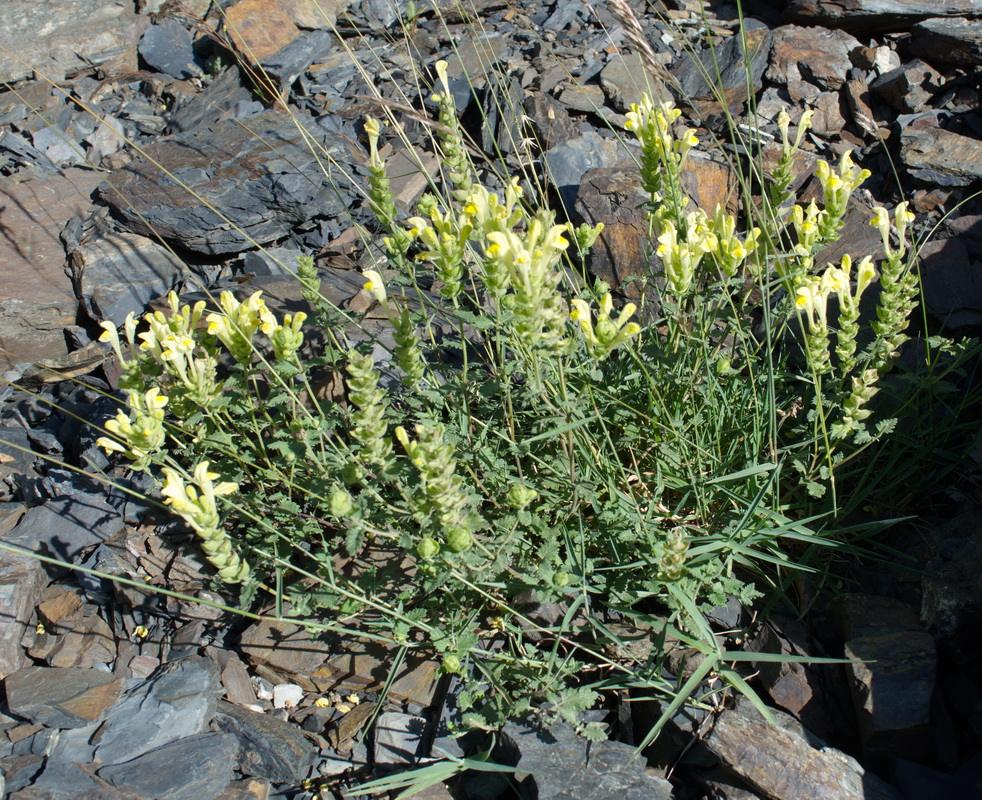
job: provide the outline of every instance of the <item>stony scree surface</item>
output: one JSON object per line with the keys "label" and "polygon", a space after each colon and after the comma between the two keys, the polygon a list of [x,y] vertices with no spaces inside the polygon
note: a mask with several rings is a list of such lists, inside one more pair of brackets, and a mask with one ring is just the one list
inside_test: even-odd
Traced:
{"label": "stony scree surface", "polygon": [[[530,160],[570,220],[607,223],[587,267],[626,299],[651,301],[637,280],[656,272],[624,115],[643,89],[677,101],[703,141],[725,133],[724,105],[740,125],[761,130],[763,164],[774,165],[777,114],[815,111],[792,186],[809,198],[816,157],[835,160],[846,150],[874,173],[847,214],[843,237],[819,261],[879,252],[879,234],[867,224],[870,206],[912,199],[916,232],[934,232],[919,254],[928,332],[960,336],[982,335],[982,148],[982,7],[974,0],[938,4],[906,0],[749,1],[742,31],[733,5],[674,0],[636,7],[660,70],[648,75],[603,1],[537,0],[519,7],[495,0],[410,5],[402,0],[137,0],[4,0],[0,5],[0,117],[0,428],[0,540],[19,549],[0,551],[0,792],[15,800],[86,798],[90,800],[309,800],[312,778],[333,798],[366,779],[483,751],[489,739],[448,735],[461,714],[454,687],[430,660],[407,658],[381,698],[395,650],[312,636],[300,623],[235,620],[194,542],[148,502],[83,477],[69,468],[104,469],[119,487],[152,492],[152,482],[115,467],[95,445],[95,429],[116,414],[118,377],[96,324],[164,307],[162,297],[173,288],[189,303],[228,288],[241,298],[260,288],[277,314],[306,308],[292,275],[298,255],[315,256],[324,296],[340,307],[364,311],[363,332],[392,345],[391,329],[363,291],[364,246],[375,234],[366,202],[365,117],[397,113],[407,138],[383,140],[398,209],[406,215],[441,167],[429,139],[433,64],[442,57],[478,162],[514,173]],[[981,514],[976,496],[952,485],[947,516],[891,529],[889,545],[925,568],[907,577],[871,566],[832,604],[820,598],[801,618],[777,614],[752,627],[748,608],[717,608],[712,621],[719,631],[741,630],[749,653],[846,657],[848,665],[753,662],[754,687],[771,708],[772,725],[746,702],[674,713],[663,735],[635,758],[635,747],[668,705],[645,697],[613,698],[602,721],[611,741],[590,744],[566,724],[511,723],[501,734],[493,758],[516,769],[510,776],[475,771],[416,796],[460,800],[631,798],[689,800],[914,800],[982,797],[982,654],[978,641]],[[685,189],[703,207],[736,210],[736,177],[720,153],[706,146],[691,154]],[[99,575],[41,562],[32,553],[80,565]],[[147,590],[165,586],[205,602],[193,603]],[[689,652],[671,667],[681,674],[699,655]],[[626,632],[643,653],[651,636]],[[713,94],[706,72],[721,78],[722,95]],[[708,20],[715,47],[700,33]]]}

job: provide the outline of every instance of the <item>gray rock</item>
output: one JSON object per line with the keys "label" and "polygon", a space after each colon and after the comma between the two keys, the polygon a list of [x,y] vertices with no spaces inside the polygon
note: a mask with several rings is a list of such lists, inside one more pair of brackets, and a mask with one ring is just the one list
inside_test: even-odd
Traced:
{"label": "gray rock", "polygon": [[942,83],[942,76],[929,65],[918,59],[913,59],[905,64],[879,77],[870,84],[870,91],[880,95],[894,109],[904,114],[916,113],[924,109],[931,100],[934,93]]}
{"label": "gray rock", "polygon": [[589,131],[581,136],[557,145],[545,153],[544,160],[548,176],[559,193],[563,203],[567,209],[572,209],[578,195],[581,179],[588,170],[601,167],[612,167],[625,156],[622,146],[615,139],[604,139],[597,132]]}
{"label": "gray rock", "polygon": [[526,98],[524,105],[525,112],[531,119],[534,133],[541,151],[545,152],[562,143],[579,137],[577,126],[570,117],[565,107],[549,95],[536,91]]}
{"label": "gray rock", "polygon": [[85,727],[101,721],[109,707],[118,699],[123,683],[114,674],[95,669],[56,669],[40,667],[28,667],[8,676],[4,682],[7,704],[12,714],[51,728],[69,729]]}
{"label": "gray rock", "polygon": [[982,141],[938,128],[928,129],[917,129],[909,126],[901,134],[900,158],[913,178],[921,182],[943,186],[965,186],[982,178]]}
{"label": "gray rock", "polygon": [[289,91],[290,86],[315,62],[326,58],[332,49],[333,37],[329,32],[322,30],[314,30],[299,36],[273,55],[263,59],[261,63],[262,69],[273,82],[278,91]]}
{"label": "gray rock", "polygon": [[201,92],[188,96],[177,105],[170,117],[168,128],[173,133],[189,132],[198,128],[208,127],[228,118],[243,119],[263,110],[262,104],[254,100],[251,91],[244,83],[240,69],[236,66],[232,66],[217,77]]}
{"label": "gray rock", "polygon": [[295,277],[298,268],[297,257],[304,255],[303,251],[295,249],[275,247],[244,254],[242,258],[242,272],[256,276],[273,276],[286,278]]}
{"label": "gray rock", "polygon": [[627,56],[618,54],[612,57],[600,73],[600,84],[613,107],[621,113],[627,113],[631,105],[640,101],[642,93],[647,93],[656,103],[671,100],[671,95],[666,86],[645,67],[636,55]]}
{"label": "gray rock", "polygon": [[927,18],[940,17],[956,17],[977,18],[982,16],[982,10],[976,0],[951,0],[942,4],[928,0],[834,0],[791,0],[784,9],[783,21],[806,25],[816,25],[853,31],[867,35],[871,33],[908,30],[913,24]]}
{"label": "gray rock", "polygon": [[[111,538],[123,530],[124,523],[117,510],[108,505],[101,496],[93,494],[81,494],[74,497],[60,497],[49,500],[42,505],[30,509],[19,525],[4,538],[3,542],[72,564],[85,550]],[[55,565],[45,565],[49,575],[57,576],[64,574],[68,569]]]}
{"label": "gray rock", "polygon": [[111,764],[98,770],[99,777],[119,788],[126,789],[156,800],[202,800],[215,797],[231,782],[238,746],[236,738],[229,734],[208,732],[182,738],[151,750],[125,763]]}
{"label": "gray rock", "polygon": [[203,73],[196,61],[191,34],[181,23],[173,19],[165,18],[145,31],[139,42],[138,49],[139,56],[150,68],[180,80],[196,77],[200,77]]}
{"label": "gray rock", "polygon": [[107,320],[120,325],[128,313],[141,314],[151,299],[166,295],[171,289],[177,289],[189,273],[182,260],[172,252],[154,241],[138,235],[101,230],[97,225],[90,236],[86,237],[71,250],[69,260],[78,298],[91,319],[97,322]]}
{"label": "gray rock", "polygon": [[[679,102],[688,104],[704,115],[720,113],[725,107],[735,114],[748,99],[748,77],[755,93],[762,88],[762,76],[767,66],[771,43],[771,33],[767,25],[748,17],[744,26],[745,35],[713,40],[716,45],[693,55],[686,51],[670,70],[679,83],[673,89]],[[722,103],[719,96],[722,89]]]}
{"label": "gray rock", "polygon": [[517,769],[531,774],[527,780],[534,782],[539,800],[609,800],[616,797],[620,800],[672,800],[672,788],[668,781],[647,775],[643,759],[635,757],[635,748],[619,742],[589,742],[580,736],[565,722],[557,722],[545,730],[509,723],[501,730],[502,745],[518,753]]}
{"label": "gray rock", "polygon": [[771,725],[747,702],[740,702],[736,708],[724,710],[718,717],[704,740],[706,746],[728,769],[739,777],[756,792],[773,800],[900,800],[900,794],[873,774],[867,773],[856,760],[830,747],[818,747],[806,736],[793,718],[775,709],[770,712],[779,724]]}
{"label": "gray rock", "polygon": [[0,550],[0,608],[4,609],[0,621],[0,679],[31,664],[21,645],[21,641],[30,631],[34,611],[48,582],[48,577],[41,562],[28,556],[17,555],[5,550]]}
{"label": "gray rock", "polygon": [[231,703],[219,702],[213,724],[217,730],[233,735],[238,740],[240,751],[238,767],[244,774],[268,779],[272,782],[298,784],[306,778],[314,763],[316,751],[296,726],[275,717],[253,711]]}
{"label": "gray rock", "polygon": [[770,61],[766,76],[771,81],[784,85],[802,80],[806,80],[825,90],[838,90],[846,80],[848,71],[853,67],[849,53],[862,45],[856,38],[842,31],[792,25],[784,25],[774,30]]}
{"label": "gray rock", "polygon": [[920,272],[926,310],[950,332],[982,327],[982,268],[978,261],[972,260],[962,238],[933,239],[922,246],[920,253],[922,259]]}
{"label": "gray rock", "polygon": [[27,429],[19,427],[0,427],[0,472],[0,479],[17,473],[33,475],[38,456],[31,444],[30,435]]}
{"label": "gray rock", "polygon": [[422,739],[428,723],[423,717],[395,712],[385,712],[379,716],[374,727],[374,763],[390,765],[414,765],[419,756]]}
{"label": "gray rock", "polygon": [[85,162],[86,158],[85,150],[71,134],[55,125],[39,129],[32,136],[34,147],[56,166],[72,166]]}
{"label": "gray rock", "polygon": [[39,3],[34,0],[5,0],[0,5],[0,39],[7,52],[0,52],[0,83],[16,81],[28,77],[35,71],[58,83],[65,76],[106,62],[124,53],[149,24],[149,18],[136,16],[132,3],[121,0],[59,0],[56,11],[49,3]]}
{"label": "gray rock", "polygon": [[867,756],[880,757],[895,755],[910,758],[923,756],[930,748],[931,742],[929,726],[937,660],[933,639],[923,628],[916,613],[900,601],[887,597],[848,594],[833,598],[828,610],[829,621],[844,643],[845,656],[850,659],[851,687],[862,745]]}
{"label": "gray rock", "polygon": [[355,197],[347,190],[339,168],[325,175],[322,164],[332,161],[349,166],[365,157],[355,143],[311,124],[305,135],[288,119],[273,111],[251,118],[247,127],[233,120],[220,121],[206,130],[199,128],[147,147],[143,156],[110,175],[99,192],[128,231],[144,235],[156,235],[197,252],[212,254],[241,252],[287,234],[296,225],[314,217],[342,215]]}
{"label": "gray rock", "polygon": [[[35,361],[63,356],[67,353],[63,328],[76,322],[77,303],[70,279],[65,273],[65,248],[59,236],[67,221],[79,216],[88,216],[93,204],[90,196],[101,179],[96,173],[69,168],[61,174],[14,184],[6,183],[0,187],[0,228],[5,232],[0,238],[0,372],[20,361]],[[9,6],[0,2],[0,15]]]}
{"label": "gray rock", "polygon": [[978,67],[982,62],[982,20],[936,18],[920,22],[911,29],[910,51],[932,63],[950,64],[971,68]]}
{"label": "gray rock", "polygon": [[97,746],[97,755],[103,762],[117,764],[131,760],[155,748],[203,732],[214,715],[217,697],[221,692],[217,667],[209,658],[191,657],[164,665],[145,681],[129,681],[121,697],[108,713]]}

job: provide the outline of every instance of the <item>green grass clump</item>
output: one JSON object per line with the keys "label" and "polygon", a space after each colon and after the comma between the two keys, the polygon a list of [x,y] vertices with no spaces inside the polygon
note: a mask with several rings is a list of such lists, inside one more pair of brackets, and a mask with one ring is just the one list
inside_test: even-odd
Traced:
{"label": "green grass clump", "polygon": [[[777,601],[789,604],[795,575],[827,572],[833,553],[848,552],[884,525],[856,513],[908,485],[919,457],[935,443],[935,399],[949,392],[968,351],[936,338],[912,348],[914,367],[899,362],[918,294],[906,204],[873,212],[885,254],[825,265],[815,256],[838,236],[850,197],[866,176],[845,154],[836,167],[819,162],[822,204],[793,205],[793,166],[809,117],[792,136],[788,117],[779,118],[781,159],[769,176],[750,162],[743,185],[765,185],[755,203],[746,191],[743,218],[696,206],[681,188],[689,152],[701,144],[694,130],[680,127],[678,109],[642,96],[627,116],[650,225],[648,290],[656,318],[642,326],[634,304],[621,304],[582,268],[603,226],[574,228],[529,190],[530,181],[475,169],[442,62],[437,64],[435,145],[443,173],[406,219],[396,209],[379,144],[383,125],[365,119],[369,159],[366,198],[378,221],[377,263],[364,272],[364,293],[388,320],[387,335],[377,340],[322,297],[313,258],[295,267],[311,312],[278,318],[258,292],[243,300],[224,292],[212,307],[169,299],[170,309],[104,327],[119,359],[128,408],[107,424],[102,447],[162,476],[164,502],[195,531],[219,581],[239,588],[242,610],[274,596],[277,610],[311,627],[369,639],[440,661],[442,671],[462,677],[463,728],[494,729],[511,717],[566,718],[588,737],[604,736],[600,726],[580,721],[606,690],[628,689],[670,697],[670,708],[706,697],[723,682],[755,698],[740,666],[763,656],[730,651],[705,616],[730,598],[764,610]],[[704,656],[693,673],[677,681],[665,676],[672,651],[692,647]],[[326,344],[312,354],[305,338],[313,328],[326,333]],[[325,397],[320,386],[342,383],[346,391]],[[640,636],[650,648],[629,647]],[[873,304],[872,323],[860,310]]]}
{"label": "green grass clump", "polygon": [[[568,252],[584,257],[603,227],[574,229],[546,208],[526,203],[518,178],[504,182],[501,195],[486,188],[470,162],[441,61],[437,95],[446,192],[426,194],[405,224],[398,219],[378,147],[381,125],[367,120],[370,162],[369,200],[384,234],[385,265],[365,272],[365,289],[389,320],[396,344],[382,366],[374,355],[378,342],[348,345],[336,311],[321,299],[312,259],[301,260],[297,273],[314,313],[278,320],[257,292],[243,302],[224,292],[217,313],[170,298],[171,312],[125,321],[126,343],[109,323],[105,334],[122,361],[130,411],[111,423],[103,447],[129,455],[135,468],[163,467],[166,503],[195,530],[221,581],[241,584],[245,603],[269,583],[297,619],[341,619],[346,630],[438,657],[444,672],[463,676],[464,727],[489,729],[526,714],[567,718],[589,737],[603,733],[577,716],[598,701],[604,688],[630,684],[678,694],[662,673],[672,647],[695,646],[707,657],[680,699],[710,674],[750,692],[703,615],[732,596],[748,606],[805,564],[807,552],[834,545],[840,508],[865,490],[855,476],[896,422],[874,415],[873,398],[899,354],[918,286],[906,265],[908,213],[901,203],[892,219],[880,208],[873,221],[883,233],[882,288],[870,343],[859,346],[859,303],[878,274],[871,258],[820,268],[814,254],[837,237],[849,196],[866,176],[844,155],[837,169],[819,164],[824,204],[768,209],[745,234],[726,211],[695,208],[682,189],[682,175],[696,132],[674,127],[680,111],[645,97],[629,112],[627,127],[640,141],[639,180],[648,192],[652,242],[663,266],[662,318],[642,329],[631,304],[616,309],[607,286],[578,279]],[[639,661],[610,653],[623,623],[651,633],[652,655]],[[346,402],[318,400],[312,385],[317,370],[345,375]],[[787,172],[802,137],[791,141],[782,119],[783,153],[770,199],[784,202]],[[313,359],[301,357],[305,322],[331,331],[333,344]],[[781,344],[796,330],[804,359]],[[833,297],[839,304],[837,328],[828,309]],[[751,319],[763,309],[763,331]],[[764,295],[751,300],[750,282]]]}

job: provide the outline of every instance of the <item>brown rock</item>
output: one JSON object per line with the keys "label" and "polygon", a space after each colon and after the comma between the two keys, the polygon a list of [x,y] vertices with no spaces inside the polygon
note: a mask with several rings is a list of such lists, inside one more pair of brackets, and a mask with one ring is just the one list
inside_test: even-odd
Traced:
{"label": "brown rock", "polygon": [[245,667],[239,659],[232,653],[221,672],[221,680],[225,690],[226,699],[232,703],[242,705],[250,705],[255,704],[257,699],[254,687]]}
{"label": "brown rock", "polygon": [[901,160],[915,179],[943,186],[965,186],[982,178],[982,141],[941,129],[922,130],[908,127],[901,134]]}
{"label": "brown rock", "polygon": [[254,663],[265,664],[284,673],[306,676],[312,675],[331,653],[325,643],[319,641],[300,625],[272,620],[263,620],[254,624],[243,632],[240,642],[241,651]]}
{"label": "brown rock", "polygon": [[390,187],[396,207],[406,211],[413,210],[416,202],[428,187],[439,169],[440,161],[434,154],[416,150],[399,149],[385,160],[386,173],[390,180]]}
{"label": "brown rock", "polygon": [[655,294],[645,291],[645,280],[653,277],[652,266],[646,255],[649,233],[649,223],[642,205],[650,199],[642,188],[636,167],[592,169],[584,175],[575,204],[576,222],[594,224],[603,222],[604,228],[590,252],[587,264],[591,273],[609,284],[613,290],[622,292],[628,299],[640,305],[643,297]]}
{"label": "brown rock", "polygon": [[43,667],[27,667],[7,677],[4,682],[8,707],[15,715],[49,727],[62,729],[79,728],[102,720],[106,712],[116,701],[121,693],[123,681],[112,674],[94,669],[55,669]]}
{"label": "brown rock", "polygon": [[48,3],[31,0],[4,0],[0,5],[0,38],[5,50],[0,52],[0,83],[17,81],[36,72],[58,83],[66,76],[107,62],[128,51],[135,53],[137,40],[150,23],[149,17],[135,15],[132,3],[116,0],[60,0],[56,10]]}
{"label": "brown rock", "polygon": [[748,702],[741,702],[736,708],[723,711],[704,740],[706,747],[732,772],[738,776],[756,792],[773,800],[899,800],[900,794],[872,774],[867,772],[852,758],[841,752],[815,741],[787,714],[773,709],[771,713],[777,724],[768,723]]}
{"label": "brown rock", "polygon": [[286,11],[295,25],[301,28],[316,29],[332,29],[336,22],[339,15],[348,5],[347,0],[278,0],[279,5]]}
{"label": "brown rock", "polygon": [[971,68],[978,67],[982,62],[982,20],[936,18],[923,21],[914,26],[911,31],[910,49],[915,54],[931,62],[956,65]]}
{"label": "brown rock", "polygon": [[264,780],[252,778],[237,781],[233,781],[213,800],[267,800],[270,789],[270,783]]}
{"label": "brown rock", "polygon": [[73,667],[90,668],[97,664],[110,664],[116,657],[116,636],[106,622],[100,617],[96,605],[85,604],[70,615],[62,618],[58,625],[42,633],[37,633],[28,652],[32,657],[46,661],[52,667]]}
{"label": "brown rock", "polygon": [[[335,686],[338,690],[378,690],[387,682],[397,651],[386,649],[380,645],[346,642],[343,654],[331,658],[321,674],[336,681]],[[399,701],[406,701],[425,707],[430,704],[436,687],[438,663],[417,657],[408,656],[402,662],[390,686],[388,696]]]}
{"label": "brown rock", "polygon": [[881,96],[893,108],[902,113],[915,113],[925,108],[930,102],[934,93],[941,85],[943,81],[942,76],[929,65],[918,59],[913,59],[900,67],[880,76],[870,85],[870,89]]}
{"label": "brown rock", "polygon": [[827,139],[836,138],[841,132],[847,121],[843,116],[840,95],[836,92],[822,92],[810,102],[815,112],[812,118],[812,131],[817,135]]}
{"label": "brown rock", "polygon": [[19,361],[33,361],[64,356],[67,351],[63,329],[76,321],[77,303],[70,278],[65,274],[66,252],[59,236],[66,222],[75,217],[88,216],[93,206],[91,196],[100,179],[98,173],[69,168],[61,174],[20,183],[8,183],[0,188],[0,297],[0,372]]}
{"label": "brown rock", "polygon": [[807,25],[819,25],[867,34],[875,32],[902,31],[907,30],[915,23],[931,17],[954,17],[977,18],[982,16],[982,12],[976,0],[952,0],[942,3],[925,0],[792,0],[785,8],[783,18],[785,22]]}
{"label": "brown rock", "polygon": [[564,106],[549,95],[536,91],[527,98],[524,105],[526,114],[531,118],[535,135],[537,139],[540,151],[544,152],[561,143],[569,141],[579,136],[577,126],[571,119]]}
{"label": "brown rock", "polygon": [[279,0],[241,0],[226,10],[224,15],[225,27],[232,42],[239,53],[252,63],[257,64],[278,52],[300,35],[300,31],[294,21],[290,12]]}
{"label": "brown rock", "polygon": [[33,558],[17,555],[7,551],[0,551],[0,609],[4,610],[0,618],[0,679],[31,664],[21,646],[21,641],[30,631],[34,610],[48,581],[48,577],[41,562]]}
{"label": "brown rock", "polygon": [[825,90],[838,90],[846,80],[848,70],[852,67],[850,53],[862,44],[846,32],[815,27],[802,27],[795,25],[786,25],[774,29],[770,63],[765,76],[776,83],[787,84],[804,79]]}

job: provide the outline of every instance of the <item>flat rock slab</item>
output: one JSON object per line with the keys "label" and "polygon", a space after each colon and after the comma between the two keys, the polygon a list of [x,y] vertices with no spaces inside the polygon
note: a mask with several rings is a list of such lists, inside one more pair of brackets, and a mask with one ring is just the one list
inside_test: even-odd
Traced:
{"label": "flat rock slab", "polygon": [[938,128],[918,129],[909,127],[901,133],[901,159],[914,179],[941,186],[965,186],[982,178],[982,141]]}
{"label": "flat rock slab", "polygon": [[99,192],[128,231],[146,236],[158,236],[197,253],[220,254],[240,252],[285,236],[295,225],[319,216],[340,216],[354,203],[355,195],[342,174],[365,158],[358,144],[313,124],[304,133],[291,119],[276,112],[266,112],[243,121],[223,120],[206,129],[196,129],[146,147],[145,154],[110,175]]}
{"label": "flat rock slab", "polygon": [[913,53],[929,61],[973,68],[982,64],[982,20],[934,18],[920,22],[912,28],[910,48]]}
{"label": "flat rock slab", "polygon": [[951,0],[942,4],[927,0],[791,0],[784,10],[783,21],[809,25],[818,25],[864,33],[898,31],[908,30],[913,24],[925,19],[939,17],[960,17],[973,18],[982,17],[982,8],[976,0]]}
{"label": "flat rock slab", "polygon": [[721,712],[705,741],[706,747],[732,772],[738,776],[759,795],[777,800],[900,800],[900,794],[873,774],[865,772],[858,762],[834,748],[817,749],[803,733],[795,718],[774,709],[770,710],[778,724],[773,725],[764,719],[749,703],[743,702],[736,708]]}
{"label": "flat rock slab", "polygon": [[[206,729],[215,712],[217,697],[221,691],[217,667],[209,658],[190,657],[164,665],[145,681],[130,680],[120,699],[107,714],[98,742],[97,755],[103,762],[121,764],[177,740],[197,735]],[[113,785],[122,785],[112,780]]]}
{"label": "flat rock slab", "polygon": [[90,318],[98,322],[106,319],[120,325],[128,313],[140,314],[150,300],[166,295],[171,289],[176,289],[189,273],[182,260],[170,250],[152,240],[135,234],[108,231],[100,232],[73,248],[70,257],[71,270],[78,298]]}
{"label": "flat rock slab", "polygon": [[161,800],[202,800],[215,797],[230,783],[239,746],[235,737],[229,734],[209,732],[181,739],[155,749],[125,763],[106,766],[99,770],[98,775],[116,787],[136,792],[145,797]]}
{"label": "flat rock slab", "polygon": [[36,607],[49,580],[41,562],[28,556],[16,555],[8,551],[0,551],[0,606],[3,610],[0,620],[0,678],[31,665],[21,645],[21,640],[28,631]]}
{"label": "flat rock slab", "polygon": [[843,85],[848,71],[852,68],[850,53],[861,44],[856,38],[842,31],[792,25],[785,25],[774,30],[770,62],[766,75],[769,80],[785,85],[805,79],[825,90],[837,90]]}
{"label": "flat rock slab", "polygon": [[111,673],[95,669],[59,669],[40,667],[28,667],[8,676],[4,681],[7,703],[11,713],[35,723],[52,728],[67,729],[80,728],[101,720],[106,711],[119,697],[123,681]]}
{"label": "flat rock slab", "polygon": [[534,782],[539,800],[657,800],[672,800],[672,788],[668,781],[646,774],[644,758],[635,758],[635,747],[614,741],[590,742],[576,734],[568,723],[558,722],[544,730],[510,723],[501,730],[502,745],[519,753],[518,769],[531,774],[529,780]]}
{"label": "flat rock slab", "polygon": [[93,207],[92,194],[102,178],[96,173],[77,169],[67,169],[63,173],[20,183],[4,181],[0,189],[0,372],[20,361],[35,361],[64,356],[67,352],[63,329],[75,322],[77,303],[70,278],[65,272],[66,252],[59,236],[67,221],[77,217],[88,217]]}
{"label": "flat rock slab", "polygon": [[134,3],[124,0],[4,0],[0,5],[0,41],[8,52],[0,51],[0,82],[11,82],[28,77],[35,71],[57,82],[67,75],[104,63],[135,47],[141,33],[149,24],[149,17],[135,15]]}
{"label": "flat rock slab", "polygon": [[316,751],[296,726],[272,716],[260,713],[226,702],[220,702],[212,725],[218,730],[232,735],[238,740],[240,748],[239,763],[240,770],[253,777],[265,778],[275,783],[297,784],[305,779],[314,763]]}

